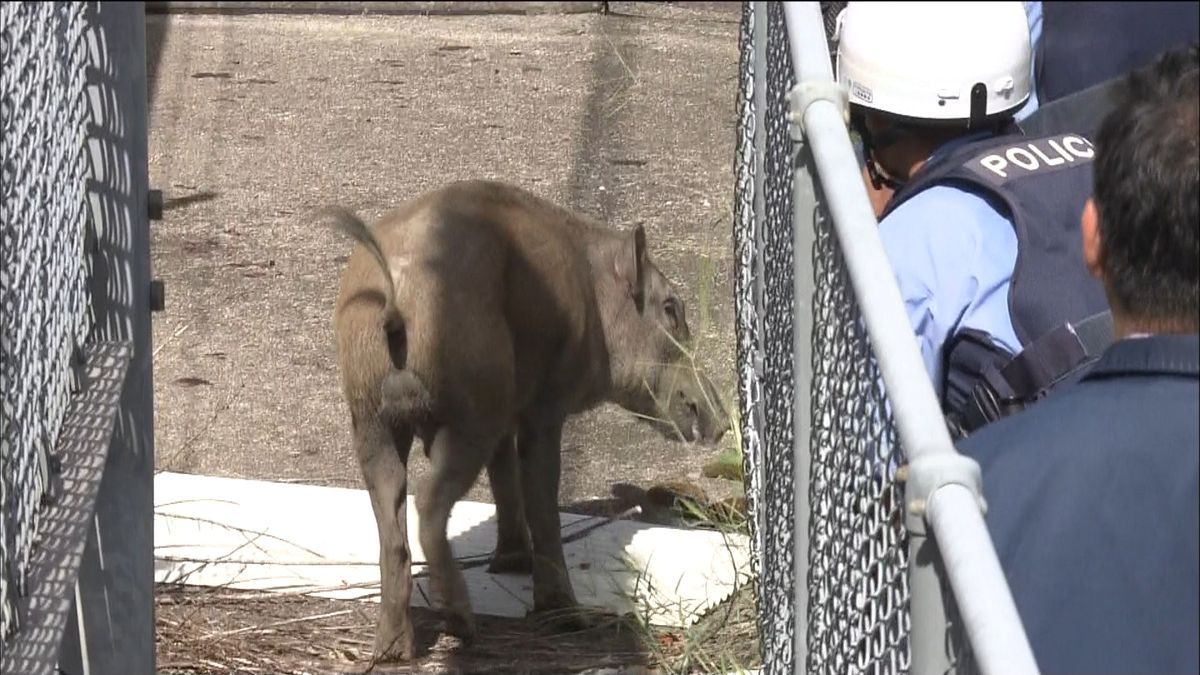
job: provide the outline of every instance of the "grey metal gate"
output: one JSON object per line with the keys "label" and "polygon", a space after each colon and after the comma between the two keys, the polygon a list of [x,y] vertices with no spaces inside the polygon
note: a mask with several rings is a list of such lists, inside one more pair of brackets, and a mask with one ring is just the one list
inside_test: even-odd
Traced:
{"label": "grey metal gate", "polygon": [[0,452],[3,461],[0,530],[0,642],[4,672],[122,672],[152,672],[154,647],[153,625],[152,490],[153,456],[146,150],[144,31],[142,8],[136,4],[7,2],[0,5],[0,122],[3,134],[0,223]]}

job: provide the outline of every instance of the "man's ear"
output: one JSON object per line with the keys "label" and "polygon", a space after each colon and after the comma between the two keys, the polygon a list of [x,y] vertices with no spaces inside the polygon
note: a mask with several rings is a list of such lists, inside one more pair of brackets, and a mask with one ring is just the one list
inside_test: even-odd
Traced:
{"label": "man's ear", "polygon": [[626,234],[618,249],[614,263],[616,276],[623,282],[639,313],[644,310],[645,285],[646,247],[644,227],[638,225]]}
{"label": "man's ear", "polygon": [[1099,215],[1098,210],[1093,199],[1089,198],[1084,207],[1081,218],[1082,254],[1089,271],[1094,277],[1102,279],[1104,274],[1103,268],[1104,246],[1099,224]]}

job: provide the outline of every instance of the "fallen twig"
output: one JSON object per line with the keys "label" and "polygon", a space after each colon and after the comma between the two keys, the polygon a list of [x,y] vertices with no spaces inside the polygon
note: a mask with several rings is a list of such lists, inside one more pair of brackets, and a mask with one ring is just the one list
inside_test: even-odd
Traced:
{"label": "fallen twig", "polygon": [[[228,557],[237,550],[217,558],[198,558],[186,556],[177,556],[156,554],[155,558],[160,561],[183,563],[212,564],[268,565],[279,566],[377,566],[379,561],[343,561],[323,559],[316,561],[289,561],[242,559],[232,559]],[[243,547],[247,544],[243,544],[237,548]]]}
{"label": "fallen twig", "polygon": [[206,634],[196,639],[205,640],[222,637],[226,637],[239,634],[257,632],[289,625],[349,614],[354,610],[348,609],[303,617],[279,621],[259,626],[254,626]]}
{"label": "fallen twig", "polygon": [[162,341],[155,349],[152,354],[152,358],[157,356],[162,349],[173,340],[181,335],[190,328],[190,324],[185,324],[185,325],[176,330],[173,334]]}
{"label": "fallen twig", "polygon": [[[292,596],[304,596],[316,594],[347,590],[378,588],[379,582],[359,582],[349,583],[333,586],[315,587],[301,584],[297,584],[277,587],[279,590],[272,590],[256,593],[249,591],[230,594],[204,593],[200,597],[211,600],[230,600],[244,602],[267,600],[272,600]],[[228,584],[223,587],[233,590],[237,590]]]}
{"label": "fallen twig", "polygon": [[191,449],[192,445],[210,431],[220,415],[222,413],[228,410],[240,395],[245,386],[243,381],[225,403],[217,407],[203,426],[197,431],[185,440],[178,450],[172,456],[185,453]]}

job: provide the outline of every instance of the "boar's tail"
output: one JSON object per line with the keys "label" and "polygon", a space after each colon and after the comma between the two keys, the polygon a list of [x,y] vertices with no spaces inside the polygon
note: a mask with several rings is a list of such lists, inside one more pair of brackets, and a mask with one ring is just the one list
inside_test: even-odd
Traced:
{"label": "boar's tail", "polygon": [[[363,246],[377,263],[385,280],[385,320],[384,325],[389,337],[389,343],[393,341],[397,333],[403,341],[404,323],[396,304],[394,283],[389,264],[376,237],[362,220],[346,209],[339,207],[328,207],[319,213],[331,220],[334,226],[343,233],[353,238]],[[395,365],[399,368],[403,367],[403,359]]]}
{"label": "boar's tail", "polygon": [[342,207],[328,207],[320,213],[331,220],[335,227],[361,244],[377,263],[385,279],[385,317],[384,324],[389,354],[394,370],[386,376],[382,385],[382,397],[381,414],[395,422],[412,425],[430,419],[433,406],[432,397],[428,389],[416,374],[406,368],[407,356],[407,334],[405,325],[396,303],[394,282],[388,262],[377,239],[363,221],[352,213]]}

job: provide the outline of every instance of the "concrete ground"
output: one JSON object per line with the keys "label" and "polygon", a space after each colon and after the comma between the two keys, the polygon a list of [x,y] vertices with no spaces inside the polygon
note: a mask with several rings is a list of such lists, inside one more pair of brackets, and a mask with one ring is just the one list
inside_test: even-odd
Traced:
{"label": "concrete ground", "polygon": [[[659,268],[682,285],[702,365],[726,395],[727,407],[736,411],[731,223],[738,3],[614,4],[615,14],[432,17],[250,16],[155,16],[147,18],[151,83],[150,183],[166,195],[165,218],[152,225],[154,273],[166,283],[167,310],[154,316],[156,435],[159,468],[173,471],[356,487],[361,484],[339,388],[331,321],[336,290],[351,245],[306,217],[317,208],[337,202],[370,219],[424,190],[458,179],[489,178],[514,182],[622,228],[643,221]],[[564,436],[562,503],[609,499],[616,483],[646,488],[660,480],[695,479],[716,450],[671,443],[612,405],[572,420]],[[414,448],[412,467],[419,493],[426,459]],[[491,501],[483,477],[467,499]],[[715,493],[729,492],[728,482],[695,481]]]}

